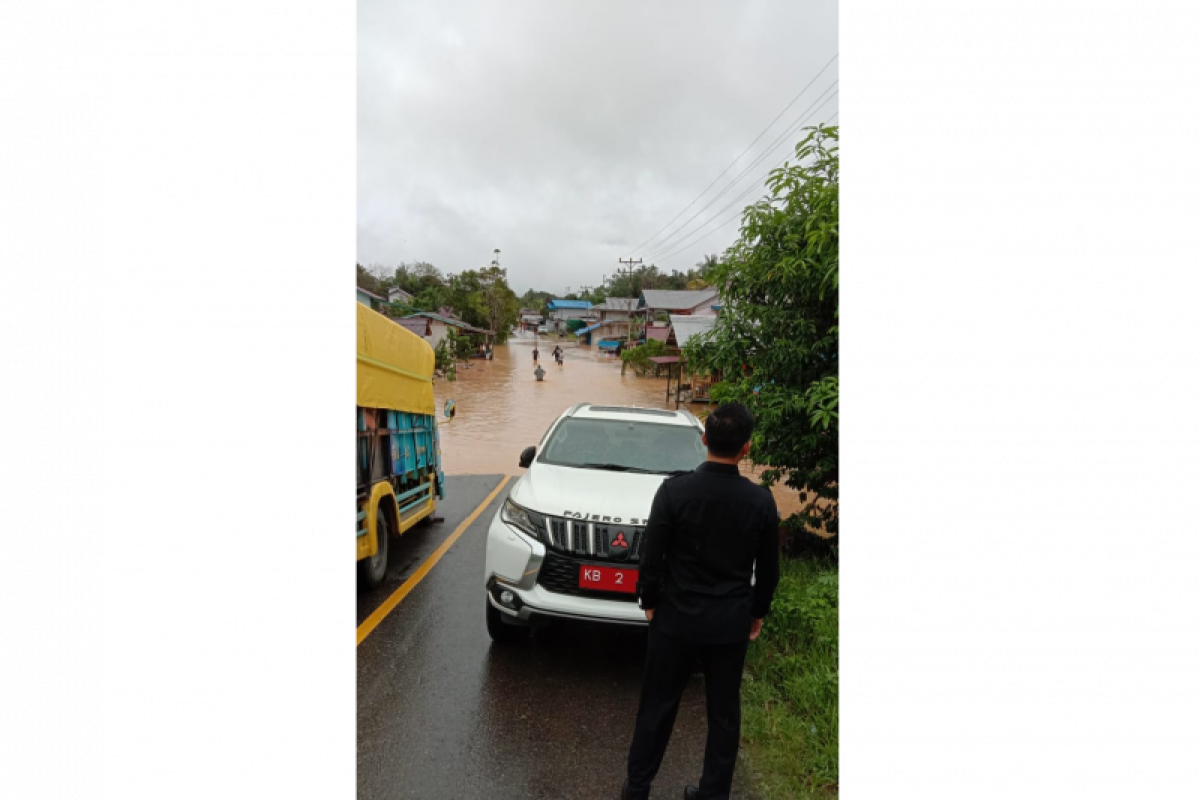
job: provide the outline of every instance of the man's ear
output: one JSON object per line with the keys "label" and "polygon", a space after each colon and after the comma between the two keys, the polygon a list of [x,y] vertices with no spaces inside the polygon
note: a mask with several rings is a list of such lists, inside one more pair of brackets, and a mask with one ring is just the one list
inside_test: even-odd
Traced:
{"label": "man's ear", "polygon": [[706,433],[702,433],[702,443],[706,448],[708,445],[707,437]]}
{"label": "man's ear", "polygon": [[739,455],[739,459],[743,459],[747,457],[751,448],[751,442],[747,441],[742,447]]}

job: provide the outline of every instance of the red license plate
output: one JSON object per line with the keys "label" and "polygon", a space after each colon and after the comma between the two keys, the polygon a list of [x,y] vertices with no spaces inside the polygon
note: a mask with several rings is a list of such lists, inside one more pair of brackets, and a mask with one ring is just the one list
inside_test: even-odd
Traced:
{"label": "red license plate", "polygon": [[587,589],[632,593],[636,593],[636,585],[638,574],[638,569],[627,569],[581,565],[579,577],[579,587]]}

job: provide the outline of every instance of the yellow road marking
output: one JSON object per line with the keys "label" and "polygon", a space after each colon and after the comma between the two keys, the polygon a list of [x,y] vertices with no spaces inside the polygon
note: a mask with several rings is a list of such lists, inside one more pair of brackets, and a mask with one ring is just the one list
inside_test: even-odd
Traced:
{"label": "yellow road marking", "polygon": [[490,494],[486,498],[452,533],[409,578],[357,628],[357,644],[361,644],[365,639],[392,610],[407,596],[466,530],[495,498],[512,476],[506,475]]}

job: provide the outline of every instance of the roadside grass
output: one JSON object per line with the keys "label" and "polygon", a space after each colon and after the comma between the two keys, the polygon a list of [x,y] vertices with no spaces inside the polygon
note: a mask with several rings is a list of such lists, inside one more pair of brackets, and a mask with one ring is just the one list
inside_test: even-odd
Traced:
{"label": "roadside grass", "polygon": [[781,581],[761,635],[748,651],[742,694],[742,740],[757,790],[768,800],[783,798],[832,798],[838,794],[838,567],[830,558],[786,559],[781,564]]}

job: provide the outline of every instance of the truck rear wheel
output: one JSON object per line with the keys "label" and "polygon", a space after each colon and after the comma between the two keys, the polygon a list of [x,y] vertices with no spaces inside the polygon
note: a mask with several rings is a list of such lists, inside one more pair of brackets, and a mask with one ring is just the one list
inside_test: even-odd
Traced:
{"label": "truck rear wheel", "polygon": [[501,617],[502,613],[492,606],[491,602],[485,598],[486,616],[487,627],[489,634],[494,641],[500,643],[513,643],[525,641],[530,636],[530,626],[514,625],[505,622]]}
{"label": "truck rear wheel", "polygon": [[389,529],[386,516],[381,506],[377,511],[376,523],[377,541],[377,550],[376,554],[358,562],[360,582],[368,588],[374,588],[382,582],[386,574],[388,561],[389,539]]}

